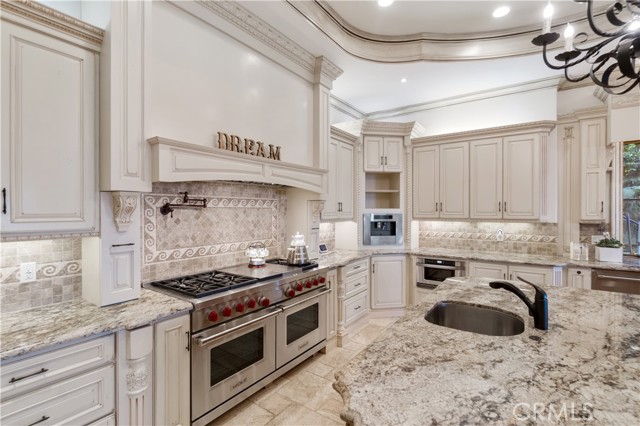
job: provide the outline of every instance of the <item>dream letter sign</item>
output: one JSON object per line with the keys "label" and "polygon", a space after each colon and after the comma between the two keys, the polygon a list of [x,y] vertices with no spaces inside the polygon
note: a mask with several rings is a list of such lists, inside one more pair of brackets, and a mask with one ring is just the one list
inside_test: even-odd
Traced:
{"label": "dream letter sign", "polygon": [[218,131],[218,148],[245,154],[263,157],[276,160],[280,160],[280,151],[281,147],[268,144],[268,149],[265,153],[265,143],[246,138],[242,139],[238,136],[234,135],[229,135]]}

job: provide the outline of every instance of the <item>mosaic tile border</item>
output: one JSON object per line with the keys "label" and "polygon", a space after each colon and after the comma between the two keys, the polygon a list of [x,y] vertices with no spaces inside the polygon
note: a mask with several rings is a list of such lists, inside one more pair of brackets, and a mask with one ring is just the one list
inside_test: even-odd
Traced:
{"label": "mosaic tile border", "polygon": [[[174,260],[184,260],[213,255],[240,252],[244,252],[249,245],[255,241],[243,241],[205,246],[199,246],[168,250],[157,250],[156,246],[157,238],[156,232],[157,228],[157,217],[160,207],[167,202],[178,204],[182,202],[181,196],[162,194],[144,195],[143,208],[144,256],[143,260],[145,264],[150,264]],[[261,208],[270,209],[272,221],[271,232],[271,238],[261,242],[267,247],[279,247],[278,234],[278,198],[219,197],[196,194],[189,194],[193,198],[207,198],[207,208]]]}
{"label": "mosaic tile border", "polygon": [[[496,234],[494,233],[477,233],[461,232],[439,231],[420,231],[419,236],[423,238],[454,239],[489,241],[497,241]],[[505,233],[505,242],[517,242],[540,243],[558,243],[558,236],[540,235],[512,234]]]}
{"label": "mosaic tile border", "polygon": [[[36,276],[36,280],[80,274],[82,273],[81,261],[77,261],[68,261],[56,262],[37,264]],[[20,271],[20,266],[10,266],[12,267],[0,268],[0,283],[5,284],[20,283],[20,279],[19,275]]]}

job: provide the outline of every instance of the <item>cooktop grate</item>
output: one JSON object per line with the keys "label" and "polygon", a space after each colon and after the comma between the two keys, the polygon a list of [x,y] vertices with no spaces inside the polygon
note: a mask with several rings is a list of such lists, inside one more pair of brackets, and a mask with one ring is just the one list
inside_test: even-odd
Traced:
{"label": "cooktop grate", "polygon": [[152,285],[178,292],[185,295],[198,298],[204,297],[212,294],[252,284],[258,281],[258,279],[217,271],[208,272],[191,275],[170,279],[153,282]]}

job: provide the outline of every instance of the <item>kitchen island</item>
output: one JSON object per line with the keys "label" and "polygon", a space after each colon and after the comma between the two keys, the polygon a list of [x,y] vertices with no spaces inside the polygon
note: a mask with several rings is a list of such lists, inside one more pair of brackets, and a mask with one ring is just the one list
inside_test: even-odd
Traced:
{"label": "kitchen island", "polygon": [[[492,424],[601,424],[640,425],[640,296],[566,288],[548,288],[549,310],[549,331],[536,330],[525,304],[511,292],[490,288],[488,279],[461,278],[448,280],[428,295],[423,303],[408,310],[407,314],[337,374],[334,387],[342,396],[346,406],[340,416],[350,425]],[[460,301],[488,306],[512,312],[525,320],[525,330],[522,334],[508,337],[495,337],[456,330],[428,323],[423,316],[437,301]],[[533,289],[519,282],[519,286],[532,300]]]}

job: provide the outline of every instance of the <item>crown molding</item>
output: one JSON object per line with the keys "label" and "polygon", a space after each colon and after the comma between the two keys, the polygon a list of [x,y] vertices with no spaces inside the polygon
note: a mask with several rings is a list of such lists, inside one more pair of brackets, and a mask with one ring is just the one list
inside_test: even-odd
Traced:
{"label": "crown molding", "polygon": [[0,3],[0,8],[2,19],[14,22],[18,24],[23,24],[23,20],[34,22],[48,28],[62,32],[76,40],[82,42],[83,47],[88,47],[95,51],[99,51],[104,37],[104,30],[100,29],[66,14],[50,8],[38,2],[27,0],[13,0],[9,1],[3,0]]}
{"label": "crown molding", "polygon": [[[434,61],[452,61],[489,59],[523,55],[542,52],[540,48],[532,44],[531,40],[540,33],[540,27],[527,26],[513,29],[508,32],[490,32],[478,34],[446,34],[424,33],[396,36],[378,35],[363,31],[349,24],[324,1],[297,1],[287,0],[288,4],[345,51],[356,57],[377,62],[392,63],[412,62],[425,60]],[[590,33],[586,16],[572,15],[553,26],[553,30],[561,32],[565,22],[571,22],[577,33],[584,32]],[[601,15],[606,8],[597,11],[596,16]]]}
{"label": "crown molding", "polygon": [[352,133],[332,125],[330,131],[331,138],[338,140],[342,142],[346,142],[352,144],[354,144],[358,138],[358,134],[354,134]]}
{"label": "crown molding", "polygon": [[543,132],[549,133],[555,128],[557,123],[554,121],[538,121],[532,122],[474,130],[429,136],[417,138],[411,141],[413,145],[436,143],[458,142],[472,139],[496,137],[526,133]]}
{"label": "crown molding", "polygon": [[390,135],[411,135],[416,121],[404,122],[386,122],[365,120],[363,124],[361,134]]}
{"label": "crown molding", "polygon": [[640,93],[636,92],[637,93],[628,93],[624,95],[619,95],[610,97],[611,108],[615,109],[640,106]]}
{"label": "crown molding", "polygon": [[330,100],[330,104],[332,108],[356,120],[360,120],[366,118],[366,114],[355,107],[351,105],[345,101],[337,97],[332,94]]}
{"label": "crown molding", "polygon": [[608,110],[607,105],[606,105],[596,107],[578,109],[569,113],[558,116],[558,124],[565,124],[583,120],[598,118],[606,118],[608,114]]}

